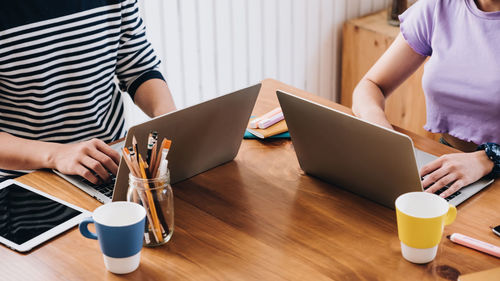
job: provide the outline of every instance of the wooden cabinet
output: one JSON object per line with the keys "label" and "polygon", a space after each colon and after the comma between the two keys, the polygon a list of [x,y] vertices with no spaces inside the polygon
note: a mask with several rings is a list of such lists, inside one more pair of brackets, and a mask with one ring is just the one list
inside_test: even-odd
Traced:
{"label": "wooden cabinet", "polygon": [[[399,33],[399,28],[388,24],[386,18],[386,11],[378,13],[346,22],[343,29],[342,70],[341,93],[341,104],[350,107],[352,106],[352,93],[356,85],[369,69],[390,45]],[[386,114],[390,122],[395,125],[411,131],[423,136],[438,140],[440,135],[428,132],[423,129],[426,118],[425,100],[421,84],[423,69],[423,64],[409,79],[393,92],[386,102]]]}

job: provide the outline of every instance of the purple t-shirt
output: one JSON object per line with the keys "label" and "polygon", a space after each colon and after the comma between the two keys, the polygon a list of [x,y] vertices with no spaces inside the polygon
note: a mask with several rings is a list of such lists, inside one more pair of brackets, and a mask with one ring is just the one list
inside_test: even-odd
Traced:
{"label": "purple t-shirt", "polygon": [[430,132],[439,133],[447,133],[460,139],[480,144],[487,142],[500,143],[500,12],[483,12],[478,8],[473,0],[419,0],[400,16],[402,35],[413,50],[422,55],[430,57],[424,68],[422,83],[426,98],[427,112],[427,122],[424,128]]}

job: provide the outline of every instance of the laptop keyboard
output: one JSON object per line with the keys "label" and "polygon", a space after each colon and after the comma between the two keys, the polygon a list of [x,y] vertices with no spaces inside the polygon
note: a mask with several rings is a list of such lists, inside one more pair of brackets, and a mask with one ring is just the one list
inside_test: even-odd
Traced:
{"label": "laptop keyboard", "polygon": [[110,175],[110,182],[103,183],[98,185],[94,184],[83,178],[82,177],[81,182],[95,189],[107,197],[111,199],[113,194],[114,186],[116,180],[116,176],[111,174]]}
{"label": "laptop keyboard", "polygon": [[[449,201],[457,196],[461,194],[461,192],[460,191],[456,191],[456,192],[445,198],[444,199],[448,201]],[[450,187],[447,185],[434,192],[434,194],[439,195],[448,189]],[[429,188],[430,187],[427,187],[423,189],[425,190]],[[421,178],[422,181],[425,178]]]}
{"label": "laptop keyboard", "polygon": [[[444,199],[448,201],[449,201],[457,196],[461,194],[461,192],[460,191],[456,191],[456,192],[449,196]],[[449,186],[446,186],[440,189],[435,192],[434,193],[434,194],[439,195],[443,192],[449,188]]]}

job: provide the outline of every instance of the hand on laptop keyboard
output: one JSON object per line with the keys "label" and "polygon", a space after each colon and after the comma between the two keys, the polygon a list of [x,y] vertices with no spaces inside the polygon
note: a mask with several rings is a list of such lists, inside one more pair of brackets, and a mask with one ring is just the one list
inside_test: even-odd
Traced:
{"label": "hand on laptop keyboard", "polygon": [[[443,193],[445,191],[449,189],[449,186],[447,185],[443,187],[432,193],[439,195]],[[459,191],[457,191],[452,194],[446,197],[445,196],[445,200],[449,201],[457,196],[462,193]],[[430,187],[426,187],[425,186],[424,191],[428,191],[426,190]],[[424,179],[422,176],[421,180],[423,181]]]}
{"label": "hand on laptop keyboard", "polygon": [[450,186],[445,190],[440,192],[440,196],[446,198],[458,191],[459,189],[472,183],[478,180],[489,173],[492,168],[492,161],[489,160],[484,151],[475,151],[477,152],[465,153],[456,153],[444,155],[421,168],[420,175],[424,177],[422,184],[426,192],[434,193],[446,186]]}
{"label": "hand on laptop keyboard", "polygon": [[95,189],[99,192],[103,194],[107,197],[112,198],[113,191],[114,189],[114,185],[116,181],[116,177],[114,175],[110,174],[110,181],[108,182],[98,184],[94,184],[90,182],[84,178],[81,178],[81,181],[86,184]]}
{"label": "hand on laptop keyboard", "polygon": [[58,144],[52,153],[53,164],[50,166],[53,168],[64,174],[81,176],[90,182],[96,184],[104,182],[109,182],[110,179],[108,171],[112,171],[112,174],[116,174],[118,169],[118,165],[120,158],[120,154],[114,150],[101,140],[95,139],[84,141],[84,142],[69,144]]}

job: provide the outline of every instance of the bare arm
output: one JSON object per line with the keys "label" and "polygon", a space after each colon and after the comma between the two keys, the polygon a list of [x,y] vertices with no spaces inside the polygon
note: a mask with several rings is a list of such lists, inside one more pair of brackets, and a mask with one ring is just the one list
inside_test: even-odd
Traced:
{"label": "bare arm", "polygon": [[48,163],[52,161],[50,151],[57,149],[57,144],[30,140],[16,137],[4,132],[0,132],[0,143],[3,148],[0,152],[0,168],[12,170],[21,169],[28,169],[51,168]]}
{"label": "bare arm", "polygon": [[167,85],[164,80],[158,79],[150,79],[145,82],[139,86],[135,94],[134,100],[137,105],[150,117],[155,117],[167,113],[176,109],[171,93]]}
{"label": "bare arm", "polygon": [[402,83],[413,73],[417,70],[420,65],[425,61],[426,57],[415,52],[407,43],[400,33],[393,43],[361,80],[353,91],[353,102],[352,109],[355,115],[361,118],[385,127],[393,129],[387,118],[384,111],[385,107],[385,99]]}
{"label": "bare arm", "polygon": [[31,140],[20,138],[4,132],[0,132],[0,144],[3,148],[0,152],[0,168],[9,170],[26,169],[39,169],[43,168],[56,169],[63,173],[73,175],[79,175],[94,183],[110,180],[108,170],[116,175],[119,161],[119,154],[102,141],[97,139],[93,139],[88,141],[72,144],[63,144]]}
{"label": "bare arm", "polygon": [[[360,81],[353,92],[353,104],[352,108],[355,115],[361,118],[391,129],[391,125],[387,119],[384,111],[385,99],[402,83],[424,62],[426,58],[415,52],[407,43],[400,33],[391,46]],[[420,176],[428,175],[422,183],[423,187],[430,187],[425,191],[433,193],[446,185],[450,185],[449,189],[439,196],[446,197],[463,187],[475,181],[488,173],[492,170],[493,164],[482,150],[478,152],[447,154],[421,168]]]}
{"label": "bare arm", "polygon": [[[79,175],[94,183],[98,183],[109,180],[109,172],[116,174],[118,166],[120,155],[101,140],[95,139],[78,143],[70,144],[63,144],[30,140],[14,136],[4,132],[0,132],[0,144],[3,148],[0,152],[0,169],[17,170],[38,169],[45,168],[58,170],[64,174]],[[176,109],[169,90],[165,82],[160,79],[151,79],[142,84],[136,91],[136,102],[149,116],[154,117]]]}

